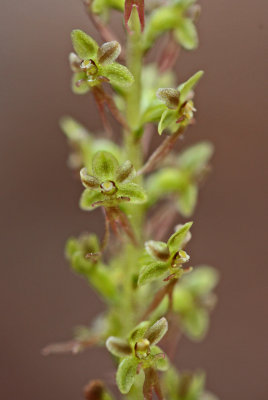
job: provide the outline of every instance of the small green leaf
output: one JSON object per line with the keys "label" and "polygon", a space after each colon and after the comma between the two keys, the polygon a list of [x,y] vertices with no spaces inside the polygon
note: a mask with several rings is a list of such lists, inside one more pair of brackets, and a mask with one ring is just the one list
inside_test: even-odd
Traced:
{"label": "small green leaf", "polygon": [[108,14],[109,9],[113,9],[121,11],[125,10],[124,9],[124,0],[93,0],[91,7],[94,14],[104,14],[104,17],[107,17],[107,12]]}
{"label": "small green leaf", "polygon": [[137,366],[139,361],[135,358],[135,357],[131,356],[130,357],[124,358],[119,365],[116,376],[116,381],[119,389],[122,394],[127,394],[131,388],[134,382],[137,371]]}
{"label": "small green leaf", "polygon": [[69,259],[71,259],[71,258],[76,252],[80,250],[80,246],[78,241],[77,239],[72,237],[73,238],[69,238],[66,243],[65,250],[66,257]]}
{"label": "small green leaf", "polygon": [[147,184],[147,188],[148,194],[150,201],[154,203],[156,201],[160,198],[167,196],[171,193],[177,192],[184,189],[184,188],[188,183],[188,178],[186,173],[178,168],[169,168],[164,168],[157,172],[151,175],[148,179]]}
{"label": "small green leaf", "polygon": [[153,356],[161,355],[161,357],[155,357],[155,366],[157,370],[162,371],[167,371],[169,367],[169,362],[168,358],[165,353],[163,353],[162,349],[157,346],[152,346],[151,349],[150,355]]}
{"label": "small green leaf", "polygon": [[191,216],[195,208],[197,201],[198,193],[198,189],[197,185],[192,183],[188,183],[188,184],[181,192],[180,190],[178,201],[178,208],[182,216],[186,217],[186,218]]}
{"label": "small green leaf", "polygon": [[187,97],[189,93],[195,86],[201,78],[203,76],[204,72],[203,71],[199,71],[191,77],[185,82],[180,85],[179,85],[178,89],[180,93],[180,104],[183,104],[187,99]]}
{"label": "small green leaf", "polygon": [[132,351],[130,346],[126,340],[116,337],[112,336],[107,339],[106,344],[107,349],[114,355],[118,357],[125,357],[131,355],[131,353]]}
{"label": "small green leaf", "polygon": [[171,132],[174,133],[177,129],[178,131],[179,126],[180,125],[175,122],[178,120],[178,114],[177,110],[174,110],[168,109],[164,111],[159,122],[158,127],[158,132],[160,136],[164,130],[167,129]]}
{"label": "small green leaf", "polygon": [[76,273],[88,276],[91,270],[92,266],[93,265],[91,261],[86,259],[85,256],[85,255],[82,251],[78,251],[74,253],[71,258],[71,266],[72,268]]}
{"label": "small green leaf", "polygon": [[[173,309],[175,312],[183,315],[193,309],[195,305],[194,302],[194,298],[190,291],[181,284],[177,285],[173,291],[173,297],[172,299]],[[190,273],[188,276],[191,275]]]}
{"label": "small green leaf", "polygon": [[164,275],[168,269],[168,267],[167,263],[163,262],[153,262],[149,264],[144,266],[141,270],[139,276],[138,282],[139,286],[141,286],[149,283],[155,280],[156,280]]}
{"label": "small green leaf", "polygon": [[170,366],[167,371],[163,374],[162,383],[164,392],[168,394],[170,399],[176,399],[178,398],[179,388],[179,375],[177,371],[174,367]]}
{"label": "small green leaf", "polygon": [[72,89],[75,94],[83,94],[87,93],[90,89],[90,88],[86,80],[86,74],[83,72],[76,72],[78,73],[74,73],[72,77]]}
{"label": "small green leaf", "polygon": [[199,308],[193,308],[191,311],[187,312],[183,319],[183,328],[185,332],[191,339],[196,340],[198,341],[203,339],[207,331],[209,323],[209,318],[208,313],[206,310]]}
{"label": "small green leaf", "polygon": [[148,339],[151,345],[157,344],[163,337],[166,333],[168,329],[168,323],[166,319],[166,318],[163,317],[160,319],[151,326],[147,331],[144,336],[144,338]]}
{"label": "small green leaf", "polygon": [[128,197],[132,203],[136,204],[140,203],[144,203],[147,199],[147,197],[146,193],[143,188],[139,185],[134,183],[124,183],[119,186],[119,189],[117,193],[117,196]]}
{"label": "small green leaf", "polygon": [[179,393],[185,394],[184,398],[188,400],[192,400],[196,399],[201,400],[201,396],[203,392],[205,380],[205,376],[204,373],[200,372],[196,374],[191,374],[187,373],[181,374],[180,378]]}
{"label": "small green leaf", "polygon": [[219,280],[219,275],[217,271],[213,268],[209,266],[200,266],[196,268],[191,274],[187,275],[183,278],[183,285],[194,294],[200,296],[204,295],[210,292],[214,289],[217,284]]}
{"label": "small green leaf", "polygon": [[95,56],[97,52],[98,48],[98,44],[96,43],[94,39],[93,39],[83,31],[77,29],[72,31],[71,36],[72,41],[74,49],[77,54],[82,60],[87,59],[89,59]]}
{"label": "small green leaf", "polygon": [[212,143],[204,141],[196,144],[190,147],[181,153],[178,159],[179,165],[184,169],[188,171],[193,174],[198,174],[207,164],[213,153],[213,147]]}
{"label": "small green leaf", "polygon": [[171,253],[176,252],[180,249],[187,234],[193,223],[194,222],[188,222],[181,226],[169,239],[167,244]]}
{"label": "small green leaf", "polygon": [[151,15],[146,25],[144,35],[145,36],[144,40],[146,49],[150,48],[155,40],[164,32],[172,29],[176,27],[178,23],[178,17],[180,20],[180,15],[177,13],[175,8],[171,6],[165,7],[160,7],[155,10]]}
{"label": "small green leaf", "polygon": [[120,87],[128,87],[132,85],[134,81],[134,77],[128,69],[128,68],[118,63],[114,62],[114,63],[103,66],[101,66],[100,71],[100,75],[103,75],[108,78],[111,84],[112,85]]}
{"label": "small green leaf", "polygon": [[146,108],[141,117],[141,125],[144,125],[145,123],[152,122],[158,122],[161,117],[161,116],[166,109],[164,104],[154,103],[156,104],[151,104],[150,106]]}
{"label": "small green leaf", "polygon": [[60,119],[59,123],[62,130],[67,137],[71,142],[77,142],[85,140],[90,140],[90,135],[86,128],[74,119],[72,117],[66,116]]}
{"label": "small green leaf", "polygon": [[111,180],[115,179],[115,174],[119,164],[117,160],[111,153],[104,151],[98,151],[94,156],[92,162],[92,166],[93,174],[102,181],[111,179]]}
{"label": "small green leaf", "polygon": [[196,28],[192,20],[188,18],[183,18],[178,26],[174,31],[175,37],[177,40],[185,49],[190,50],[195,49],[198,45],[198,37],[197,33]]}
{"label": "small green leaf", "polygon": [[94,264],[94,267],[90,269],[88,276],[88,279],[90,283],[96,290],[107,302],[111,302],[119,300],[118,299],[118,294],[117,289],[109,274],[109,270],[105,267],[101,265],[95,266]]}
{"label": "small green leaf", "polygon": [[80,200],[80,208],[84,210],[89,210],[93,209],[99,205],[95,204],[96,202],[104,200],[104,197],[102,193],[94,190],[89,189],[85,189],[82,194]]}

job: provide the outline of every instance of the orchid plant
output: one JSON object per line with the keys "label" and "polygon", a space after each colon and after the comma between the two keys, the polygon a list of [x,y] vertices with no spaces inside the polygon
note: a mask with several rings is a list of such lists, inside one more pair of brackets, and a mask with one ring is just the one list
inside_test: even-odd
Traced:
{"label": "orchid plant", "polygon": [[[192,221],[183,220],[190,218],[196,206],[200,184],[207,174],[214,147],[208,142],[200,142],[178,153],[175,149],[195,121],[194,93],[204,71],[198,71],[177,84],[174,67],[181,49],[194,50],[198,44],[196,21],[201,9],[195,0],[157,0],[153,1],[135,0],[84,0],[85,9],[92,23],[98,31],[103,42],[99,44],[87,33],[76,28],[70,35],[74,51],[68,56],[72,73],[71,88],[76,95],[93,95],[102,121],[102,133],[94,134],[70,116],[61,119],[60,124],[72,151],[67,162],[81,180],[81,197],[79,202],[81,209],[89,213],[100,207],[104,217],[104,235],[99,239],[92,231],[68,240],[65,253],[73,271],[85,278],[106,304],[106,311],[88,326],[76,328],[74,338],[68,342],[49,345],[44,350],[44,354],[70,352],[75,354],[96,345],[102,346],[112,354],[116,371],[114,375],[117,388],[99,380],[93,380],[83,389],[86,400],[113,400],[121,398],[132,400],[216,400],[215,396],[205,389],[205,377],[202,372],[177,371],[176,348],[183,334],[193,341],[200,341],[207,332],[210,314],[217,299],[213,291],[218,281],[218,274],[212,267],[205,265],[194,267],[190,264],[190,256],[185,249],[191,238]],[[115,11],[121,13],[127,39],[121,43],[109,26],[110,18]],[[146,55],[154,47],[157,61],[146,62]],[[156,136],[159,145],[152,150]],[[113,140],[116,123],[117,143]],[[114,125],[109,122],[112,117],[117,121]]]}

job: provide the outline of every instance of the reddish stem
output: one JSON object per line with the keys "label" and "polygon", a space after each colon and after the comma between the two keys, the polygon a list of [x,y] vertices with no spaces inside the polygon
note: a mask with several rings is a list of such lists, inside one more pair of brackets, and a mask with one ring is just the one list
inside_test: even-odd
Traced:
{"label": "reddish stem", "polygon": [[180,49],[180,48],[174,37],[173,32],[170,32],[168,36],[167,45],[165,45],[164,49],[159,58],[158,63],[158,67],[160,72],[162,73],[169,69],[172,69],[179,55]]}
{"label": "reddish stem", "polygon": [[162,143],[154,152],[149,158],[142,168],[137,172],[137,175],[141,175],[152,171],[157,164],[169,153],[174,146],[176,142],[178,137],[181,135],[185,128],[181,128],[176,132],[170,136],[166,137],[166,138]]}
{"label": "reddish stem", "polygon": [[[97,15],[93,13],[91,9],[91,5],[92,1],[90,0],[83,0],[84,5],[88,16],[96,29],[102,37],[103,41],[107,42],[116,40],[115,41],[119,42],[118,38],[117,37],[108,27],[103,24],[101,20]],[[119,59],[124,60],[125,58],[125,52],[123,48],[121,46],[121,52],[118,58]]]}
{"label": "reddish stem", "polygon": [[[152,302],[149,307],[144,314],[141,319],[142,321],[147,319],[151,313],[155,310],[167,294],[169,298],[170,303],[172,300],[172,295],[174,287],[177,281],[175,278],[174,280],[170,281],[167,285],[160,289],[156,294]],[[169,303],[169,309],[170,307],[171,303],[170,305]]]}

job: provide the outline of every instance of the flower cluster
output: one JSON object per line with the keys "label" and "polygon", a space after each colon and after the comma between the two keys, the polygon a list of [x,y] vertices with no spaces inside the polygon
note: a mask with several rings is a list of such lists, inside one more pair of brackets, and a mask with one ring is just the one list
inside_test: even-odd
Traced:
{"label": "flower cluster", "polygon": [[147,185],[146,186],[151,203],[153,204],[164,197],[170,196],[173,200],[180,214],[186,217],[191,216],[196,206],[198,195],[198,188],[208,170],[208,164],[213,152],[213,147],[211,143],[207,142],[201,142],[188,148],[179,155],[171,154],[169,159],[170,165],[167,165],[160,170],[151,175],[147,181]]}
{"label": "flower cluster", "polygon": [[[188,50],[196,48],[198,41],[195,22],[199,10],[194,0],[156,0],[152,2],[141,0],[84,0],[85,9],[104,42],[100,45],[89,35],[78,29],[72,30],[71,37],[74,50],[69,56],[72,78],[72,91],[77,94],[92,92],[104,129],[95,135],[72,117],[62,117],[60,124],[71,148],[68,164],[81,180],[84,189],[80,198],[81,210],[92,211],[101,206],[105,223],[101,241],[95,234],[85,233],[67,241],[65,254],[74,272],[84,277],[100,296],[106,306],[105,311],[88,326],[77,328],[73,340],[48,346],[43,353],[62,352],[78,353],[93,345],[105,345],[117,364],[116,383],[123,397],[134,400],[170,399],[175,400],[216,400],[204,390],[204,375],[180,373],[171,366],[172,348],[182,334],[193,340],[201,340],[207,331],[210,313],[215,303],[214,289],[219,278],[211,267],[203,266],[196,268],[189,266],[190,257],[185,250],[190,239],[192,222],[177,221],[176,212],[187,218],[194,212],[200,182],[206,173],[213,148],[210,143],[202,142],[177,154],[174,149],[177,141],[195,121],[194,90],[204,71],[199,71],[178,85],[173,68],[182,47]],[[85,387],[84,395],[87,400],[111,400],[115,398],[103,382],[96,380]],[[127,37],[120,45],[116,35],[108,25],[112,10],[121,11]],[[161,51],[158,57],[149,63],[143,61],[145,56],[162,34],[167,43],[160,46]],[[158,138],[158,145],[151,151],[155,143],[150,144],[155,134]],[[168,331],[162,351],[158,344]],[[110,121],[111,114],[116,121]]]}

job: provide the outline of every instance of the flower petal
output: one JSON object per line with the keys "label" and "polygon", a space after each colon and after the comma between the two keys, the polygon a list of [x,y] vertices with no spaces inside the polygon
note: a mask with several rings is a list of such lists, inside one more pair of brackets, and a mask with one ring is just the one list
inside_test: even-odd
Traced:
{"label": "flower petal", "polygon": [[91,210],[101,205],[102,204],[96,204],[99,202],[104,200],[104,195],[100,192],[94,190],[86,189],[85,189],[81,196],[80,201],[80,208],[84,210]]}
{"label": "flower petal", "polygon": [[115,178],[115,174],[119,164],[116,158],[110,153],[106,151],[99,151],[94,155],[92,163],[92,168],[94,176],[100,179],[100,181],[109,180],[114,180]]}
{"label": "flower petal", "polygon": [[114,62],[113,63],[103,66],[101,66],[100,70],[100,74],[108,78],[111,84],[112,85],[120,87],[128,87],[132,85],[134,81],[134,77],[128,69],[128,68],[118,63]]}
{"label": "flower petal", "polygon": [[131,203],[142,203],[146,201],[147,197],[146,193],[143,188],[139,185],[134,183],[128,183],[124,184],[121,184],[117,193],[117,196],[127,197],[129,198]]}
{"label": "flower petal", "polygon": [[84,94],[88,92],[89,90],[90,89],[86,79],[87,78],[85,73],[83,72],[76,72],[78,73],[74,73],[72,79],[72,89],[75,94]]}
{"label": "flower petal", "polygon": [[91,38],[91,37],[81,30],[76,29],[78,30],[73,30],[71,34],[71,38],[74,49],[77,54],[82,60],[87,59],[89,59],[96,55],[96,54],[98,50],[98,45],[95,40]]}
{"label": "flower petal", "polygon": [[161,117],[160,121],[158,125],[158,133],[161,135],[164,130],[167,129],[171,132],[174,133],[179,127],[177,123],[176,122],[178,118],[178,112],[179,111],[175,110],[168,109],[164,111]]}

